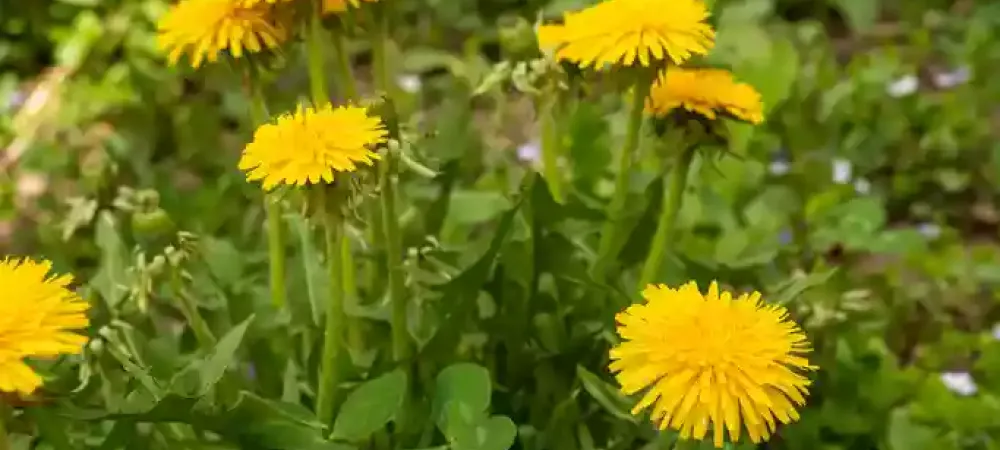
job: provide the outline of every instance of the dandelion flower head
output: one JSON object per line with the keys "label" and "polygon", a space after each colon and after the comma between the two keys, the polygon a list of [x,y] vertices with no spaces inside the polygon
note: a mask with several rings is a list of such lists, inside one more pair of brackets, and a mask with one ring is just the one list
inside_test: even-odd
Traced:
{"label": "dandelion flower head", "polygon": [[736,82],[730,72],[722,69],[687,69],[678,67],[667,70],[656,81],[651,88],[646,107],[647,111],[659,115],[664,115],[679,107],[714,120],[720,112],[751,123],[758,124],[763,122],[763,108],[760,95],[751,85]]}
{"label": "dandelion flower head", "polygon": [[[325,14],[338,13],[347,11],[348,7],[359,7],[364,2],[375,2],[378,0],[322,0],[322,12]],[[243,0],[244,6],[253,6],[264,3],[272,4],[286,2],[290,2],[295,0]],[[301,0],[304,1],[312,1],[310,0]]]}
{"label": "dandelion flower head", "polygon": [[71,275],[50,275],[51,263],[46,261],[38,262],[28,259],[17,259],[5,258],[0,260],[0,391],[32,394],[42,383],[42,378],[25,362],[25,358],[49,358],[64,354],[79,353],[87,341],[87,337],[73,332],[87,327],[89,323],[86,313],[90,305],[68,288],[73,279]]}
{"label": "dandelion flower head", "polygon": [[270,190],[279,185],[301,185],[333,182],[335,172],[351,172],[356,170],[358,164],[371,165],[379,156],[371,150],[373,146],[387,142],[387,132],[379,118],[369,116],[365,108],[350,106],[335,107],[327,105],[321,108],[301,107],[294,113],[280,116],[275,123],[264,124],[257,129],[252,142],[245,148],[239,164],[240,169],[247,172],[247,179],[251,181],[261,180],[264,190]]}
{"label": "dandelion flower head", "polygon": [[577,12],[565,14],[563,24],[543,25],[538,30],[539,46],[544,49],[555,49],[556,59],[572,61],[583,67],[607,64],[630,66],[639,65],[648,66],[657,61],[666,60],[681,64],[692,56],[707,54],[714,45],[715,32],[706,21],[710,14],[702,0],[605,0],[600,3]]}
{"label": "dandelion flower head", "polygon": [[[271,6],[263,0],[182,0],[170,9],[158,22],[158,39],[160,48],[167,52],[170,64],[176,64],[182,55],[188,54],[192,67],[199,68],[204,61],[215,62],[222,51],[227,51],[235,58],[241,58],[246,52],[255,53],[267,48],[273,49],[286,39],[288,33],[284,26],[272,16]],[[256,3],[249,7],[244,1]]]}
{"label": "dandelion flower head", "polygon": [[375,2],[378,0],[323,0],[322,6],[323,10],[323,13],[337,13],[347,11],[348,6],[355,7],[359,7],[364,2]]}
{"label": "dandelion flower head", "polygon": [[624,341],[611,350],[611,371],[615,374],[623,392],[630,395],[645,389],[645,393],[633,410],[633,415],[652,406],[651,420],[661,429],[671,428],[679,431],[683,439],[703,439],[711,428],[715,447],[723,447],[724,432],[728,431],[730,441],[737,442],[744,428],[754,443],[768,439],[774,432],[778,422],[788,423],[798,419],[797,407],[804,404],[809,382],[802,372],[816,369],[802,356],[811,351],[810,344],[797,324],[787,318],[787,312],[782,306],[763,304],[759,293],[745,294],[735,298],[728,292],[720,292],[716,283],[712,283],[706,294],[702,294],[695,283],[691,282],[677,289],[650,285],[642,293],[646,303],[632,305],[617,315],[618,333]]}
{"label": "dandelion flower head", "polygon": [[[274,5],[272,4],[287,3],[295,0],[241,0],[242,6],[249,8],[254,7],[265,4],[269,4]],[[312,1],[310,0],[303,0],[306,1]]]}

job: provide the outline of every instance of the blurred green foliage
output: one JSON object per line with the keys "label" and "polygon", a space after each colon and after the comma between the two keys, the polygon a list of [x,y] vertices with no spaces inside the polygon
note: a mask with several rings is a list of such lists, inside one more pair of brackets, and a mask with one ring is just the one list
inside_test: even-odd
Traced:
{"label": "blurred green foliage", "polygon": [[[536,139],[529,97],[513,88],[478,90],[501,59],[516,60],[535,47],[523,24],[592,2],[580,0],[401,0],[396,70],[412,78],[401,92],[414,157],[437,172],[430,180],[413,173],[404,174],[402,207],[412,337],[420,348],[420,363],[413,373],[390,369],[386,356],[388,307],[381,300],[383,283],[367,271],[347,313],[367,325],[367,351],[352,355],[350,393],[327,441],[310,409],[323,311],[321,255],[307,223],[288,213],[291,302],[288,314],[275,314],[268,303],[259,193],[236,169],[235,161],[250,132],[238,75],[221,65],[197,72],[168,68],[156,48],[155,21],[168,5],[161,0],[1,0],[0,5],[0,145],[0,254],[38,253],[79,276],[97,311],[86,356],[40,363],[49,380],[36,405],[17,411],[13,428],[18,449],[142,448],[255,449],[446,448],[458,449],[659,449],[675,439],[628,413],[631,402],[619,395],[605,367],[613,310],[583,301],[581,288],[612,291],[618,308],[636,300],[634,270],[624,270],[620,286],[594,285],[585,270],[611,184],[607,171],[625,120],[616,100],[597,91],[576,104],[563,123],[574,195],[559,206],[517,148]],[[738,288],[756,289],[789,307],[815,344],[813,363],[820,366],[803,418],[761,449],[1000,450],[1000,272],[1000,80],[1000,2],[968,0],[717,0],[713,17],[720,34],[711,62],[727,65],[763,94],[768,120],[762,127],[730,126],[730,155],[697,162],[681,213],[679,250],[661,273],[661,283],[716,280]],[[636,225],[619,263],[629,269],[643,259],[659,207],[662,148],[649,139],[630,204]],[[301,53],[294,49],[268,94],[277,109],[290,107],[307,89]],[[220,338],[213,352],[200,352],[181,318],[182,298],[194,300]],[[361,81],[367,82],[368,48],[358,41],[354,58]],[[976,389],[947,382],[944,373],[970,373]],[[358,239],[361,262],[377,259]]]}

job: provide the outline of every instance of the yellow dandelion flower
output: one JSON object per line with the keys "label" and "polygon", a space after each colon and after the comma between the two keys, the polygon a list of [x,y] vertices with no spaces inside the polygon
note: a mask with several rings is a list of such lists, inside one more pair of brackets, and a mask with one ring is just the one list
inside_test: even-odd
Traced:
{"label": "yellow dandelion flower", "polygon": [[646,105],[646,111],[659,115],[664,115],[676,108],[683,108],[689,111],[700,114],[710,119],[715,119],[718,112],[726,113],[738,119],[757,124],[763,122],[763,108],[760,95],[751,85],[736,82],[730,72],[722,69],[697,69],[671,68],[659,77],[652,87]]}
{"label": "yellow dandelion flower", "polygon": [[538,31],[539,46],[544,49],[556,49],[556,59],[572,61],[583,67],[611,64],[649,66],[653,61],[670,60],[678,65],[696,54],[707,54],[714,45],[715,31],[704,21],[710,16],[703,0],[607,0],[581,11],[566,14],[562,24],[541,26]]}
{"label": "yellow dandelion flower", "polygon": [[[322,11],[324,14],[337,13],[346,11],[350,7],[358,7],[365,2],[375,2],[378,0],[322,0]],[[265,3],[272,4],[294,1],[295,0],[243,0],[244,6],[250,7]],[[310,0],[302,0],[305,1],[312,1]]]}
{"label": "yellow dandelion flower", "polygon": [[763,304],[758,292],[734,298],[729,292],[720,292],[714,281],[704,296],[693,281],[678,289],[650,285],[642,293],[646,303],[633,305],[617,315],[618,333],[624,341],[611,351],[611,371],[615,373],[624,393],[630,395],[646,388],[645,394],[633,410],[634,415],[652,405],[651,419],[662,429],[671,428],[679,431],[682,438],[704,439],[711,425],[715,447],[722,447],[726,429],[731,441],[737,442],[744,427],[754,443],[766,440],[775,430],[777,422],[788,423],[798,419],[797,406],[804,404],[810,382],[801,372],[816,369],[802,356],[812,350],[801,328],[787,317],[787,311],[781,306]]}
{"label": "yellow dandelion flower", "polygon": [[355,7],[359,7],[364,2],[375,2],[378,0],[323,0],[323,14],[343,12],[347,10],[348,6]]}
{"label": "yellow dandelion flower", "polygon": [[[242,0],[243,7],[255,7],[259,5],[266,4],[272,4],[270,5],[281,3],[285,3],[290,2],[295,0]],[[304,0],[309,1],[311,0]]]}
{"label": "yellow dandelion flower", "polygon": [[308,107],[300,107],[295,113],[280,116],[275,123],[263,125],[256,130],[253,140],[245,149],[239,163],[240,169],[247,172],[247,179],[251,181],[261,180],[264,189],[269,191],[279,184],[296,185],[314,184],[333,181],[335,172],[353,172],[359,163],[370,165],[380,157],[369,148],[387,141],[387,132],[379,118],[369,116],[365,108],[349,106],[335,107],[327,105],[318,110]]}
{"label": "yellow dandelion flower", "polygon": [[198,68],[204,61],[215,62],[222,51],[227,51],[235,58],[241,58],[245,52],[255,53],[267,48],[273,49],[286,39],[287,31],[284,26],[271,16],[271,8],[259,0],[260,5],[252,7],[245,6],[242,0],[181,0],[179,4],[174,5],[158,23],[158,39],[160,48],[166,51],[171,65],[176,64],[182,55],[189,54],[192,66]]}
{"label": "yellow dandelion flower", "polygon": [[42,384],[42,379],[25,362],[25,358],[39,357],[44,358],[67,354],[79,353],[87,341],[86,337],[72,331],[88,327],[89,322],[86,313],[90,305],[68,288],[73,279],[70,275],[50,276],[51,264],[46,261],[38,262],[28,259],[17,259],[5,258],[0,261],[0,391],[30,394]]}

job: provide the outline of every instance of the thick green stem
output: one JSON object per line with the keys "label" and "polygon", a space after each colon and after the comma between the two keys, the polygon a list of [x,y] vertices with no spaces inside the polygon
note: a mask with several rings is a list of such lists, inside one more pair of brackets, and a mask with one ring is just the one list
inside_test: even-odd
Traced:
{"label": "thick green stem", "polygon": [[325,65],[323,51],[323,40],[324,30],[322,24],[322,16],[321,12],[322,0],[313,0],[313,10],[310,16],[307,44],[307,60],[311,95],[314,106],[318,108],[329,102],[329,96],[326,84],[325,73]]}
{"label": "thick green stem", "polygon": [[[329,97],[325,75],[322,42],[324,32],[321,20],[321,1],[315,1],[315,9],[310,20],[309,51],[309,68],[311,95],[314,106],[319,107],[329,102]],[[341,93],[348,101],[353,100],[356,95],[353,77],[350,71],[349,61],[343,51],[343,36],[338,27],[333,30],[333,42],[337,54],[338,84],[345,91]],[[351,251],[349,236],[342,232],[339,236],[339,249],[342,269],[343,294],[356,300],[356,288],[353,258]],[[350,344],[352,349],[359,351],[364,347],[362,331],[357,321],[345,321]]]}
{"label": "thick green stem", "polygon": [[648,255],[643,267],[638,288],[640,292],[658,276],[664,257],[670,252],[675,239],[674,232],[676,228],[677,216],[681,206],[689,170],[695,153],[695,147],[691,145],[686,145],[678,156],[677,160],[671,170],[668,180],[669,184],[665,192],[656,230]]}
{"label": "thick green stem", "polygon": [[372,54],[375,86],[382,91],[386,96],[391,96],[392,90],[390,72],[387,49],[390,38],[388,21],[390,10],[391,0],[383,0],[377,7],[375,25],[373,31]]}
{"label": "thick green stem", "polygon": [[[358,302],[356,277],[350,239],[347,233],[345,232],[341,234],[340,242],[342,271],[342,282],[345,300],[350,299],[353,305]],[[364,350],[364,336],[360,318],[355,317],[345,323],[347,338],[347,343],[353,351],[360,352]]]}
{"label": "thick green stem", "polygon": [[396,212],[396,198],[397,182],[389,156],[380,165],[382,215],[384,228],[388,269],[389,293],[391,304],[391,319],[393,356],[395,361],[403,361],[409,357],[409,338],[406,319],[407,315],[407,301],[403,279],[402,242]]}
{"label": "thick green stem", "polygon": [[[398,362],[408,359],[410,355],[410,341],[407,329],[407,299],[403,277],[403,250],[396,205],[397,197],[396,156],[388,151],[379,165],[379,177],[381,208],[381,216],[383,227],[391,307],[391,318],[393,359]],[[395,115],[395,104],[391,99],[391,94],[394,90],[390,83],[389,64],[386,49],[390,38],[388,24],[392,1],[387,0],[379,3],[376,25],[373,35],[373,57],[376,85],[386,97],[390,117],[385,118],[391,139],[399,141],[400,137],[398,119]]]}
{"label": "thick green stem", "polygon": [[641,77],[634,87],[633,96],[630,107],[625,142],[620,152],[613,196],[606,210],[607,220],[602,229],[597,256],[591,269],[591,275],[597,282],[603,282],[605,277],[607,268],[617,256],[617,251],[621,244],[622,236],[626,231],[625,209],[629,191],[628,186],[631,173],[631,166],[639,144],[641,128],[643,123],[643,114],[645,99],[650,89],[650,85],[647,79]]}
{"label": "thick green stem", "polygon": [[270,276],[270,292],[272,304],[277,308],[285,308],[287,293],[285,282],[285,249],[281,207],[279,197],[274,194],[267,194],[264,199],[267,222],[267,231],[269,254]]}
{"label": "thick green stem", "polygon": [[350,56],[346,48],[346,39],[343,32],[342,24],[338,23],[332,29],[332,37],[331,41],[334,47],[336,62],[337,86],[339,87],[341,96],[345,101],[350,102],[356,101],[358,96],[356,85],[352,69]]}
{"label": "thick green stem", "polygon": [[326,314],[326,322],[316,405],[316,413],[322,424],[331,424],[338,401],[338,389],[343,377],[339,369],[340,352],[343,342],[343,326],[345,321],[343,303],[343,270],[341,258],[341,236],[343,232],[342,219],[338,209],[333,205],[328,204],[325,191],[331,186],[320,185],[316,187],[322,195],[318,196],[322,216],[327,258],[327,267],[330,286]]}
{"label": "thick green stem", "polygon": [[[287,291],[285,281],[285,265],[286,259],[281,207],[279,198],[277,194],[264,194],[264,206],[267,224],[267,236],[269,255],[269,278],[271,302],[277,308],[283,308],[287,302]],[[266,103],[258,81],[250,77],[251,116],[255,126],[259,126],[265,123],[268,119]]]}
{"label": "thick green stem", "polygon": [[562,177],[558,167],[558,158],[561,152],[561,136],[558,119],[559,103],[559,95],[557,91],[552,90],[544,97],[540,113],[541,125],[541,148],[543,167],[543,175],[555,202],[562,203],[564,198]]}
{"label": "thick green stem", "polygon": [[7,429],[7,423],[11,416],[11,408],[2,400],[0,400],[0,450],[10,450],[11,448],[10,440]]}
{"label": "thick green stem", "polygon": [[[338,21],[331,29],[331,42],[334,48],[335,58],[336,85],[338,86],[340,98],[347,103],[358,101],[358,93],[352,67],[350,55],[347,49],[346,38],[343,28],[343,24]],[[343,244],[344,248],[345,287],[346,295],[356,298],[355,266],[353,262],[353,255],[349,252],[350,245],[345,234]],[[378,241],[381,232],[378,219],[379,205],[370,202],[366,204],[369,224],[365,231],[365,236],[370,244]],[[356,350],[362,350],[362,328],[356,324],[356,319],[348,323],[348,333],[350,345]],[[371,276],[371,285],[377,282],[377,268],[372,264],[368,263],[365,272]]]}

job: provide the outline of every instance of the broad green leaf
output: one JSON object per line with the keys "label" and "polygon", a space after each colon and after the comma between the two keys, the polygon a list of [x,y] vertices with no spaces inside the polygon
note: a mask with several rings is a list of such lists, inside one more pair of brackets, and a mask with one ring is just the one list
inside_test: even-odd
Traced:
{"label": "broad green leaf", "polygon": [[452,194],[451,203],[449,208],[450,218],[456,225],[467,225],[479,223],[490,219],[498,215],[511,205],[501,192],[491,191],[477,191],[459,190]]}
{"label": "broad green leaf", "polygon": [[486,417],[471,425],[462,427],[454,437],[451,446],[453,450],[507,450],[512,446],[517,435],[517,427],[507,416]]}
{"label": "broad green leaf", "polygon": [[472,363],[458,363],[450,366],[441,371],[437,376],[433,400],[434,417],[440,426],[445,427],[445,408],[450,403],[458,404],[472,414],[478,414],[486,412],[489,408],[492,391],[492,386],[489,372],[486,368]]}
{"label": "broad green leaf", "polygon": [[877,237],[869,248],[870,251],[877,253],[898,254],[902,255],[909,254],[917,254],[927,250],[927,240],[919,231],[912,229],[899,229],[897,230],[889,230],[882,233]]}
{"label": "broad green leaf", "polygon": [[872,29],[878,20],[881,6],[880,0],[833,0],[834,5],[844,14],[849,24],[854,31],[860,33],[864,33]]}
{"label": "broad green leaf", "polygon": [[929,450],[933,444],[936,433],[930,428],[914,422],[911,417],[910,412],[905,408],[901,407],[893,410],[890,416],[887,434],[888,450]]}
{"label": "broad green leaf", "polygon": [[352,442],[362,441],[383,427],[395,417],[403,405],[407,392],[407,374],[403,371],[398,369],[387,374],[366,382],[356,389],[347,397],[336,418],[331,436],[336,439]]}
{"label": "broad green leaf", "polygon": [[232,243],[226,240],[217,239],[210,237],[204,237],[199,240],[199,245],[201,248],[201,254],[208,268],[212,275],[218,282],[227,287],[232,287],[237,285],[243,278],[244,269],[242,256]]}

